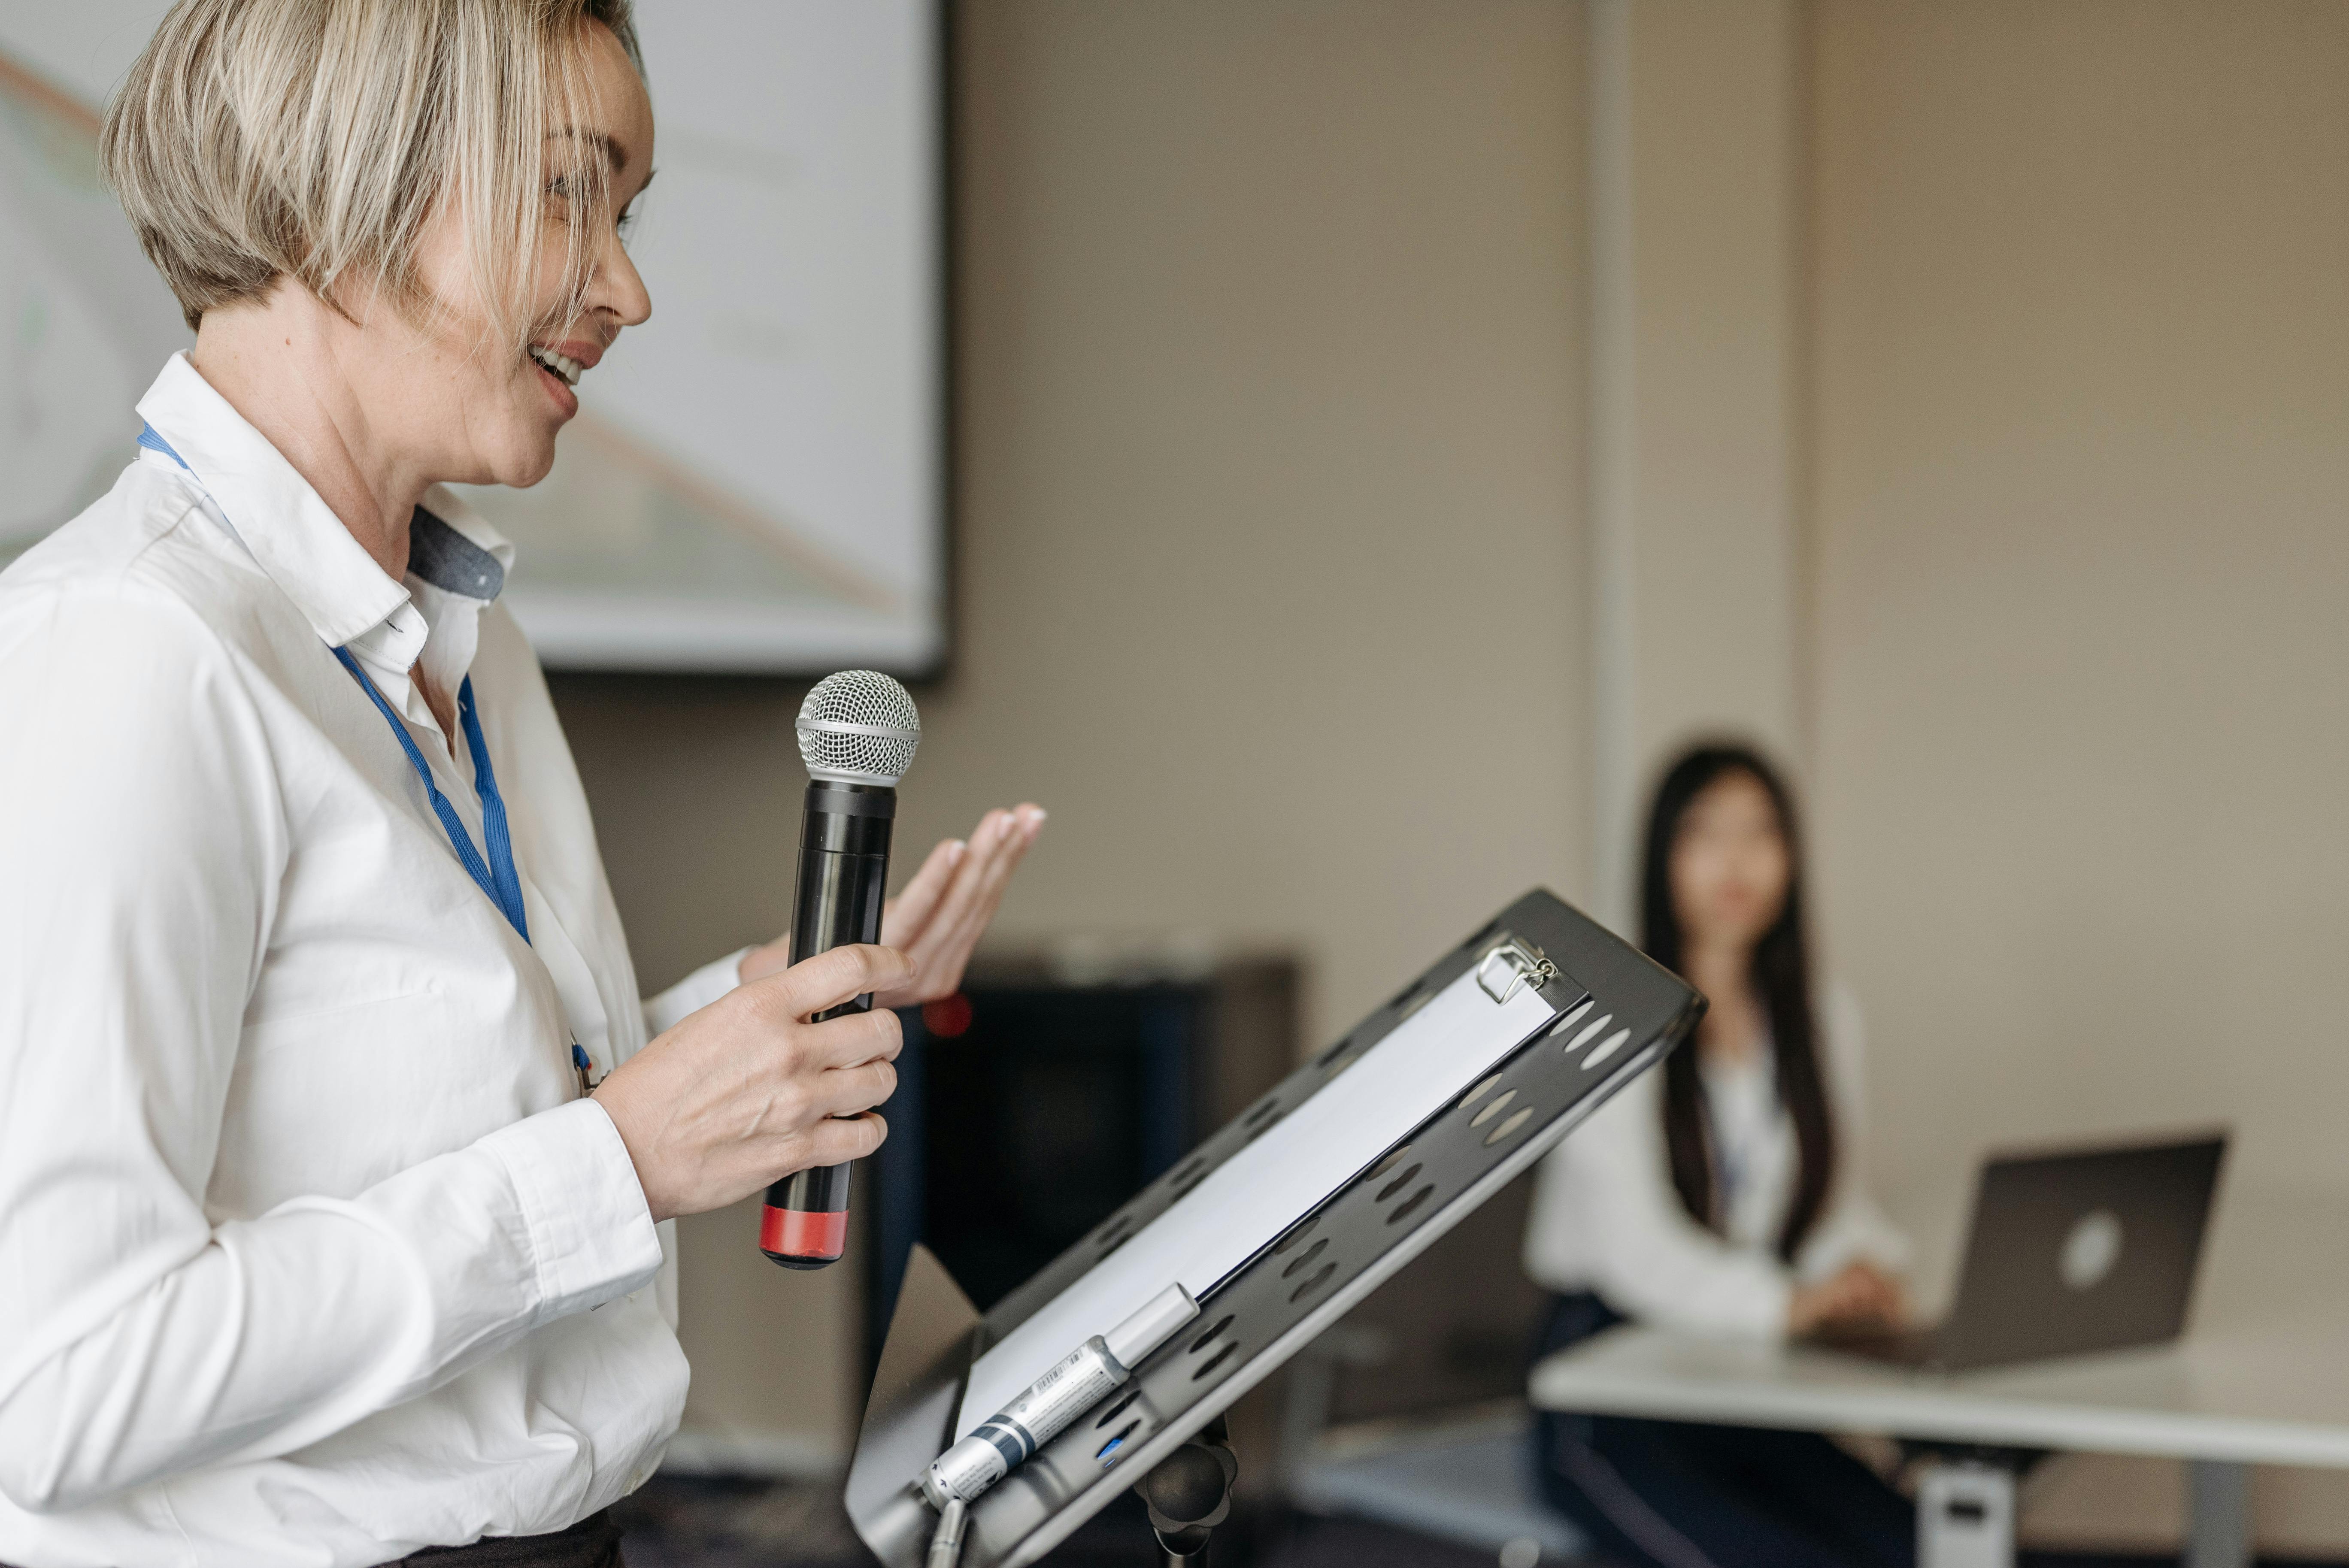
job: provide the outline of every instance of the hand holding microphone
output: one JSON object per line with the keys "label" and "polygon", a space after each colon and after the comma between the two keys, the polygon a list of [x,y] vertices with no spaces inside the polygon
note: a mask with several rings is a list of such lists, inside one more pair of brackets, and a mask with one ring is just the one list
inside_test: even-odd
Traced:
{"label": "hand holding microphone", "polygon": [[901,1037],[896,1015],[885,1010],[812,1020],[861,995],[903,985],[913,969],[903,954],[875,945],[837,947],[801,965],[748,983],[668,1030],[607,1077],[594,1093],[621,1135],[656,1221],[723,1207],[768,1186],[778,1171],[838,1164],[871,1154],[885,1137],[885,1124],[870,1111],[893,1093]]}
{"label": "hand holding microphone", "polygon": [[[790,1010],[765,1022],[789,1043],[781,1060],[770,1041],[746,1079],[740,1066],[721,1076],[711,1109],[735,1122],[736,1146],[714,1148],[721,1171],[761,1128],[787,1128],[809,1150],[838,1149],[843,1157],[770,1165],[789,1172],[771,1184],[763,1212],[760,1244],[766,1255],[787,1267],[817,1268],[837,1259],[845,1244],[851,1159],[877,1148],[886,1128],[868,1111],[893,1089],[900,1031],[894,1013],[870,1013],[883,975],[911,978],[905,958],[878,947],[898,780],[912,761],[919,740],[919,717],[902,685],[875,672],[848,670],[825,678],[808,694],[794,727],[810,780],[804,799],[791,949],[806,961],[777,976],[752,979],[687,1025],[755,989],[762,1005]],[[598,1098],[620,1130],[657,1218],[671,1178],[655,1156],[651,1140],[678,1107],[640,1104],[649,1070],[621,1082],[633,1060],[599,1088]],[[839,995],[842,965],[825,963],[835,951],[885,955],[853,961],[845,975],[872,982]],[[779,1068],[783,1076],[761,1105],[759,1089]],[[688,1152],[709,1141],[689,1130],[678,1140]],[[686,1055],[663,1049],[680,1025],[643,1054]],[[811,1122],[811,1115],[846,1122],[840,1130]]]}
{"label": "hand holding microphone", "polygon": [[[852,945],[832,945],[812,933],[803,945],[789,935],[753,950],[740,963],[741,987],[663,1035],[607,1078],[595,1094],[622,1134],[657,1220],[727,1205],[786,1174],[842,1166],[838,1176],[809,1177],[804,1184],[837,1182],[844,1199],[844,1165],[878,1149],[886,1127],[872,1110],[893,1092],[899,1036],[894,1009],[952,995],[1019,862],[1041,831],[1045,812],[1028,804],[986,814],[968,839],[941,841],[895,900],[884,903],[878,948],[858,925],[846,930]],[[910,700],[889,681],[902,707],[881,715],[896,722],[865,727],[905,733],[864,737],[858,726],[874,716],[836,700],[880,676],[848,671],[820,685],[801,712],[802,751],[812,775],[793,930],[809,924],[808,893],[831,889],[818,903],[869,919],[885,873],[887,817],[879,820],[881,863],[845,867],[862,874],[842,879],[841,851],[874,849],[874,822],[823,825],[833,782],[893,792],[891,776],[866,766],[864,779],[824,779],[823,751],[810,744],[811,728],[849,740],[911,740],[919,734]],[[823,851],[825,835],[844,827],[861,841]],[[913,748],[905,744],[884,758],[902,771]],[[811,880],[806,863],[811,845],[819,851],[818,874]],[[810,961],[793,965],[795,944]]]}

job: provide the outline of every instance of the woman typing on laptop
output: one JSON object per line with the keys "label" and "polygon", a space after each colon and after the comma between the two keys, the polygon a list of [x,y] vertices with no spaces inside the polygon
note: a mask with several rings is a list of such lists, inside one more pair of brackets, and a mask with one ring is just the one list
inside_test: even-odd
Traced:
{"label": "woman typing on laptop", "polygon": [[[1906,1310],[1896,1272],[1908,1248],[1859,1185],[1859,1027],[1848,996],[1829,991],[1816,1008],[1806,966],[1797,841],[1789,794],[1768,764],[1745,748],[1707,746],[1688,753],[1666,774],[1651,811],[1643,872],[1643,943],[1649,954],[1702,990],[1712,1005],[1694,1045],[1632,1085],[1552,1157],[1541,1173],[1524,1248],[1528,1273],[1558,1295],[1541,1349],[1552,1352],[1626,1318],[1705,1334],[1763,1339],[1899,1323]],[[1910,1505],[1864,1466],[1819,1436],[1617,1418],[1544,1414],[1537,1434],[1544,1491],[1613,1558],[1666,1568],[1847,1563],[1904,1568],[1914,1555]]]}

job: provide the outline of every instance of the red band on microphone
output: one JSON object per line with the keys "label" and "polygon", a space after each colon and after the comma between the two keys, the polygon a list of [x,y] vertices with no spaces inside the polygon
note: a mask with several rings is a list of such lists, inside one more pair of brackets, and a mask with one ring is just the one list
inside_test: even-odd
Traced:
{"label": "red band on microphone", "polygon": [[833,1261],[844,1253],[848,1226],[847,1212],[812,1212],[782,1209],[770,1205],[763,1208],[760,1241],[761,1249],[771,1256]]}

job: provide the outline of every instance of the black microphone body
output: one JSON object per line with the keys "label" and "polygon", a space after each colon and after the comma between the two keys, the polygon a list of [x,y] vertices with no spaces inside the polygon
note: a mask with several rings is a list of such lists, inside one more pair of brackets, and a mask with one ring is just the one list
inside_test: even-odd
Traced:
{"label": "black microphone body", "polygon": [[[792,957],[794,964],[837,946],[879,941],[896,798],[894,787],[817,779],[809,782],[804,801],[792,935]],[[767,1191],[761,1226],[761,1250],[776,1264],[794,1269],[819,1269],[839,1259],[845,1248],[852,1165],[806,1169],[772,1184]],[[871,1009],[874,997],[869,993],[814,1016],[818,1020]]]}

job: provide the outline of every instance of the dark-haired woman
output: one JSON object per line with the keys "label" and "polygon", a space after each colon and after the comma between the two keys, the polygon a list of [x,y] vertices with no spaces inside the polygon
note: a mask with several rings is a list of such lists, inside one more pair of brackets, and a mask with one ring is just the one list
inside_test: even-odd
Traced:
{"label": "dark-haired woman", "polygon": [[[1650,817],[1643,879],[1643,942],[1651,954],[1693,983],[1712,1003],[1694,1044],[1628,1089],[1555,1154],[1541,1173],[1525,1245],[1528,1273],[1558,1295],[1543,1349],[1554,1351],[1626,1318],[1694,1332],[1765,1341],[1802,1336],[1828,1325],[1899,1319],[1905,1243],[1863,1191],[1859,1178],[1859,1039],[1857,1009],[1840,990],[1815,999],[1806,965],[1795,816],[1785,787],[1761,756],[1739,747],[1704,747],[1684,756],[1662,779]],[[1914,1559],[1910,1506],[1869,1470],[1819,1435],[1555,1413],[1540,1422],[1538,1457],[1545,1493],[1592,1536],[1605,1557],[1656,1568],[1908,1567]]]}

